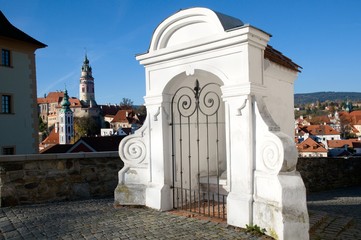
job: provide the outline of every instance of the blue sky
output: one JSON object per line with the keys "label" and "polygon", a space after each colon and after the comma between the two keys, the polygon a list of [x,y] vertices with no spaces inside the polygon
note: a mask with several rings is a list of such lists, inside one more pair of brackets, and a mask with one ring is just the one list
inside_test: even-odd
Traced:
{"label": "blue sky", "polygon": [[348,91],[361,92],[361,1],[355,0],[317,0],[292,1],[288,0],[224,0],[202,1],[178,0],[67,0],[58,1],[52,0],[0,0],[0,9],[12,24],[48,46],[47,48],[37,50],[37,69],[38,97],[51,91],[64,90],[65,84],[70,95],[78,98],[80,70],[86,49],[93,71],[96,99],[99,104],[112,103],[119,103],[123,97],[132,99],[135,104],[144,104],[145,84],[144,69],[135,59],[135,54],[147,52],[154,29],[160,22],[181,9],[192,7],[205,7],[235,17],[273,35],[269,44],[304,68],[295,83],[295,93],[302,93],[322,91]]}

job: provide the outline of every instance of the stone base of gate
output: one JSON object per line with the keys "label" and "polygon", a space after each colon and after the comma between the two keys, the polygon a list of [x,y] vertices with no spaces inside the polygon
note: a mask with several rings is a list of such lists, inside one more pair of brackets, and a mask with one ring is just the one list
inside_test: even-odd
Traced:
{"label": "stone base of gate", "polygon": [[146,185],[138,184],[118,184],[114,192],[114,195],[115,199],[114,204],[119,206],[124,205],[145,205],[146,203]]}
{"label": "stone base of gate", "polygon": [[229,192],[227,199],[227,223],[230,225],[242,228],[246,228],[246,224],[250,224],[250,219],[252,219],[252,210],[253,198],[251,194],[242,194]]}
{"label": "stone base of gate", "polygon": [[255,190],[253,208],[253,224],[261,227],[267,229],[267,234],[277,239],[309,239],[308,233],[309,227],[309,220],[306,202],[306,190],[302,180],[298,172],[280,173],[277,175],[267,175],[257,172],[255,174]]}
{"label": "stone base of gate", "polygon": [[162,211],[167,211],[172,209],[172,194],[171,187],[168,185],[149,185],[146,190],[146,197],[147,195],[146,202],[146,206],[155,209]]}

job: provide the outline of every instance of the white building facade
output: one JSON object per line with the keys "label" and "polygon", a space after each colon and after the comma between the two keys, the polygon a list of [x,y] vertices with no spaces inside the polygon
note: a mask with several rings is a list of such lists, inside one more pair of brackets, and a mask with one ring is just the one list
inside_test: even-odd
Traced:
{"label": "white building facade", "polygon": [[0,140],[0,155],[25,154],[33,154],[38,153],[38,125],[36,77],[36,71],[35,50],[46,47],[46,45],[36,40],[15,27],[8,21],[0,10],[0,49],[1,53],[0,66],[0,131],[1,135]]}

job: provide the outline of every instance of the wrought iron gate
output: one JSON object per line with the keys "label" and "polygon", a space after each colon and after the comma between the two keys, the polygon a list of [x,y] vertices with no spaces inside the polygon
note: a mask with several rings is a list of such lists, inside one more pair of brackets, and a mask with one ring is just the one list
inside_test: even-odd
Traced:
{"label": "wrought iron gate", "polygon": [[215,83],[208,83],[201,87],[197,79],[194,88],[187,86],[182,87],[177,90],[172,98],[171,107],[172,149],[173,185],[173,208],[179,209],[218,218],[226,218],[226,193],[221,184],[221,175],[225,168],[224,131],[224,115],[221,115],[224,111],[220,96],[220,86]]}

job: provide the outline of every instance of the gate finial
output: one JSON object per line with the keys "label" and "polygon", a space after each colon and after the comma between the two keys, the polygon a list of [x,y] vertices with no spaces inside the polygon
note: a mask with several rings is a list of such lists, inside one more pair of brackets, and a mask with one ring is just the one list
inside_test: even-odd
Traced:
{"label": "gate finial", "polygon": [[195,92],[195,97],[197,104],[199,101],[199,96],[200,88],[198,79],[196,79],[194,90]]}

